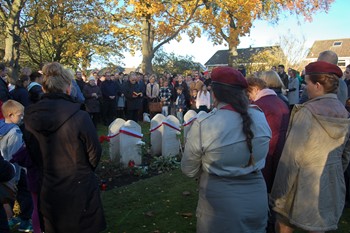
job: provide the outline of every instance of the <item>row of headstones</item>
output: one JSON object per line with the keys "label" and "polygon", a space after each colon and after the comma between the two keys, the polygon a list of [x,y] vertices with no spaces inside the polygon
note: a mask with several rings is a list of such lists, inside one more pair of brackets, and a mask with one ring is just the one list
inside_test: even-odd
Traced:
{"label": "row of headstones", "polygon": [[[142,165],[142,146],[145,144],[142,140],[143,136],[140,125],[134,121],[130,120],[126,121],[120,118],[118,118],[110,124],[108,131],[110,156],[111,160],[122,165],[122,166],[127,167],[130,161],[134,161],[135,165]],[[150,126],[150,134],[151,148],[150,152],[152,156],[157,156],[161,155],[165,157],[174,156],[178,155],[181,148],[180,138],[181,132],[181,126],[178,119],[173,114],[166,117],[161,114],[157,114],[151,119]],[[185,114],[183,127],[184,131],[184,138],[185,138],[192,123],[196,118],[197,114],[194,110],[190,110]]]}

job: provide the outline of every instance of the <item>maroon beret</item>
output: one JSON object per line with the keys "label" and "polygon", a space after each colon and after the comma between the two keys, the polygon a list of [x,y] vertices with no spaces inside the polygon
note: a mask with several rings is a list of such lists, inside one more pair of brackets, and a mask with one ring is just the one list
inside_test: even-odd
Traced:
{"label": "maroon beret", "polygon": [[248,86],[247,82],[245,78],[242,74],[242,73],[235,69],[231,67],[217,67],[212,70],[211,75],[212,82],[231,86],[236,87],[240,87],[244,89],[246,89]]}
{"label": "maroon beret", "polygon": [[322,61],[318,61],[310,63],[305,67],[305,75],[320,74],[334,74],[339,77],[339,78],[343,76],[342,70],[336,65],[334,65],[334,64]]}

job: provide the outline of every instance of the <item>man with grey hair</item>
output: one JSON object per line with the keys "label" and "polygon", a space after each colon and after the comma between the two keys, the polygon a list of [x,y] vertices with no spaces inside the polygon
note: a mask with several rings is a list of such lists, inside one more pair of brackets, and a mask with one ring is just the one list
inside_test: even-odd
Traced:
{"label": "man with grey hair", "polygon": [[[338,57],[336,53],[332,51],[328,50],[321,52],[318,57],[317,61],[322,61],[327,62],[332,64],[337,65],[338,61]],[[345,105],[348,98],[348,90],[347,85],[343,79],[339,78],[339,83],[338,87],[337,96],[340,102]],[[308,95],[306,88],[305,88],[300,99],[299,103],[303,103],[309,100]]]}

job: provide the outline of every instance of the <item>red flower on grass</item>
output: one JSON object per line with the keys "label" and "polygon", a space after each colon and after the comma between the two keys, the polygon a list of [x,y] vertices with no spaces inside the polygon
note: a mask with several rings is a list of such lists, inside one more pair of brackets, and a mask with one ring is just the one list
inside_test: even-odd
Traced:
{"label": "red flower on grass", "polygon": [[110,138],[108,136],[102,135],[99,137],[99,142],[102,143],[106,142],[104,141],[109,142],[110,140]]}
{"label": "red flower on grass", "polygon": [[132,168],[136,165],[135,164],[134,160],[130,160],[128,163],[128,167],[131,168]]}

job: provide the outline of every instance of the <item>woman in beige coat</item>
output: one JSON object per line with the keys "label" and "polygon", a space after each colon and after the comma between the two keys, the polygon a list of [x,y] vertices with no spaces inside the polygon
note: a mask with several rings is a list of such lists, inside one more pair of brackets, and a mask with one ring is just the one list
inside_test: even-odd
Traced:
{"label": "woman in beige coat", "polygon": [[343,173],[349,161],[350,146],[349,141],[349,128],[350,122],[348,113],[341,102],[337,99],[338,77],[342,76],[341,70],[335,65],[326,62],[318,61],[305,66],[307,89],[310,100],[302,105],[296,105],[292,113],[285,146],[279,163],[271,193],[271,202],[277,215],[276,232],[285,233],[293,232],[294,228],[299,228],[311,232],[323,232],[337,229],[337,225],[343,210],[345,197],[345,186]]}

